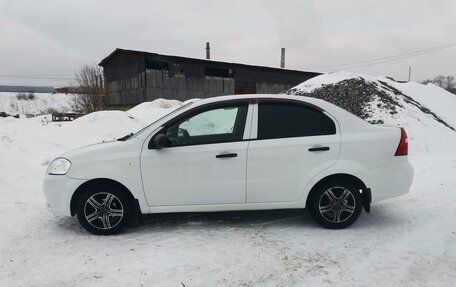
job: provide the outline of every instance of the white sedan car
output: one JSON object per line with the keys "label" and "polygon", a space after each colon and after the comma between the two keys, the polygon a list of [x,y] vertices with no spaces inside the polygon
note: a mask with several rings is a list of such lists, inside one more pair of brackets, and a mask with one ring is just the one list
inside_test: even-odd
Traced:
{"label": "white sedan car", "polygon": [[190,102],[138,132],[113,141],[96,144],[70,151],[51,162],[45,176],[43,187],[48,209],[55,214],[77,217],[82,226],[92,233],[104,235],[117,233],[127,225],[134,213],[199,212],[307,208],[314,219],[324,227],[335,229],[347,227],[356,221],[363,209],[369,213],[370,203],[408,193],[413,177],[413,168],[407,159],[408,145],[406,132],[403,128],[373,125],[330,103],[314,98],[277,95],[238,95],[212,98]]}

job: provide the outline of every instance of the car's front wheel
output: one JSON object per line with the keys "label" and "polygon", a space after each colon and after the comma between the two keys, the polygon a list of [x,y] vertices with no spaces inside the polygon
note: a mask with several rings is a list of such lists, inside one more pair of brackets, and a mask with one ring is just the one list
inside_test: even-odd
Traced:
{"label": "car's front wheel", "polygon": [[132,212],[132,205],[127,195],[114,186],[107,185],[94,187],[83,194],[79,200],[77,212],[77,217],[81,225],[88,231],[97,235],[109,235],[118,233],[129,223]]}
{"label": "car's front wheel", "polygon": [[312,217],[321,225],[327,228],[334,229],[340,229],[348,227],[358,219],[362,210],[362,196],[358,189],[353,185],[347,182],[339,181],[333,181],[321,185],[312,193],[307,206]]}

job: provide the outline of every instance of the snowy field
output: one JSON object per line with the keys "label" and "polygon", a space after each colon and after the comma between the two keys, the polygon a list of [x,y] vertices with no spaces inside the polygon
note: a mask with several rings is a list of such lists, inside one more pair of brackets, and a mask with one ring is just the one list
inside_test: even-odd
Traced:
{"label": "snowy field", "polygon": [[34,93],[35,99],[31,100],[26,99],[18,100],[17,95],[19,93],[7,92],[0,92],[0,112],[5,112],[6,114],[13,115],[19,114],[22,115],[26,114],[35,115],[39,115],[48,113],[50,107],[59,112],[66,112],[71,110],[72,108],[73,95],[69,94],[61,94],[39,93]]}
{"label": "snowy field", "polygon": [[[52,123],[47,115],[29,119],[0,118],[0,234],[0,286],[386,286],[455,286],[456,274],[456,133],[410,105],[393,117],[378,112],[377,117],[383,116],[386,123],[404,126],[409,134],[409,157],[415,168],[415,178],[409,195],[373,204],[370,214],[363,213],[354,225],[344,230],[326,230],[315,224],[306,211],[282,211],[176,214],[148,216],[142,224],[133,226],[118,236],[104,237],[91,235],[79,226],[77,219],[54,216],[44,209],[45,200],[41,190],[41,179],[50,160],[60,153],[79,146],[123,136],[140,128],[181,105],[178,101],[158,100],[142,104],[126,112],[112,111],[94,113],[68,123]],[[425,86],[415,83],[392,83],[397,88],[429,108],[452,126],[456,126],[456,96],[432,85]],[[333,75],[324,75],[306,82],[302,88],[312,89],[324,83],[332,83],[355,76],[345,72]]]}

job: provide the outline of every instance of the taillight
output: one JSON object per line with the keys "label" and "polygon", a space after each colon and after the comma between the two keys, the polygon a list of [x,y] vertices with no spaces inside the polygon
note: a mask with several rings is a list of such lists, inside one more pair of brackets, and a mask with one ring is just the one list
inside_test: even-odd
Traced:
{"label": "taillight", "polygon": [[401,156],[408,155],[408,141],[407,134],[404,128],[401,128],[401,138],[398,147],[396,151],[395,156]]}

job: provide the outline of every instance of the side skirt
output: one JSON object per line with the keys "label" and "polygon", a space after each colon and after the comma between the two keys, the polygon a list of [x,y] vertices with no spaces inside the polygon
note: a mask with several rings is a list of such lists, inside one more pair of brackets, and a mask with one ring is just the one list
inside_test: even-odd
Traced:
{"label": "side skirt", "polygon": [[150,213],[163,213],[186,212],[205,212],[228,211],[257,210],[285,209],[294,209],[305,208],[305,204],[298,202],[277,202],[273,203],[246,203],[224,204],[195,205],[171,206],[154,206],[150,207]]}

